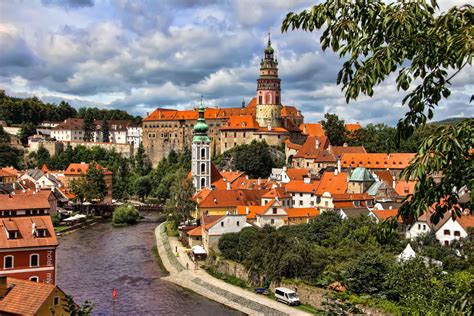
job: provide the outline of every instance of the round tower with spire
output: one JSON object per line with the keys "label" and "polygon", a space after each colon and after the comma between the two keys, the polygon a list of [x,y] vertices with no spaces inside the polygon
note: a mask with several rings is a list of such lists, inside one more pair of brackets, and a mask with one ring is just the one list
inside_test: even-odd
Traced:
{"label": "round tower with spire", "polygon": [[210,148],[211,140],[207,134],[209,128],[204,118],[205,108],[201,97],[201,102],[198,108],[198,118],[194,128],[192,147],[192,173],[193,183],[196,191],[200,190],[205,187],[210,188],[211,184],[211,163]]}
{"label": "round tower with spire", "polygon": [[256,118],[257,121],[261,127],[276,126],[282,126],[281,113],[282,106],[281,103],[281,81],[278,75],[278,62],[274,55],[274,50],[271,45],[271,40],[270,33],[268,33],[268,43],[265,49],[263,57],[260,64],[260,75],[257,81],[257,95]]}

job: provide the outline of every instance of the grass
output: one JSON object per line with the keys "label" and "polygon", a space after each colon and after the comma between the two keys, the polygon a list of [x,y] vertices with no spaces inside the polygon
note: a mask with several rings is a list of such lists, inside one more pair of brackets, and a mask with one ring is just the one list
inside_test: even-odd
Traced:
{"label": "grass", "polygon": [[210,275],[214,277],[222,280],[229,284],[234,285],[240,287],[244,289],[249,289],[249,287],[245,281],[241,279],[234,276],[233,276],[222,274],[217,271],[214,268],[210,267],[205,268],[205,269]]}
{"label": "grass", "polygon": [[323,311],[312,306],[307,304],[301,304],[297,306],[296,307],[296,308],[303,311],[311,314],[320,315],[325,314],[324,311]]}
{"label": "grass", "polygon": [[158,266],[162,272],[163,274],[163,276],[167,276],[170,274],[169,272],[164,265],[161,258],[158,253],[157,247],[156,245],[152,247],[152,252],[154,255]]}
{"label": "grass", "polygon": [[55,226],[54,228],[56,233],[57,232],[61,232],[65,230],[71,226],[63,225],[59,225],[61,226]]}
{"label": "grass", "polygon": [[179,235],[179,233],[175,224],[175,222],[171,221],[167,221],[166,223],[165,230],[168,237],[178,237]]}

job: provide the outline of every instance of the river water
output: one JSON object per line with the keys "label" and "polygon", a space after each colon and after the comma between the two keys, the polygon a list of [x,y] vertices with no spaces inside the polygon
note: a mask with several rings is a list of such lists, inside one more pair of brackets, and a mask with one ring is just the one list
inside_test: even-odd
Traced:
{"label": "river water", "polygon": [[174,284],[160,279],[161,273],[152,252],[152,248],[155,244],[154,230],[159,223],[154,222],[156,214],[145,214],[145,221],[133,226],[114,228],[110,222],[99,223],[87,228],[69,234],[59,239],[60,245],[58,249],[57,283],[62,290],[72,295],[77,303],[81,303],[87,300],[94,302],[94,315],[112,315],[114,308],[112,292],[113,288],[117,288],[117,302],[115,306],[115,315],[242,315],[240,312],[233,310]]}

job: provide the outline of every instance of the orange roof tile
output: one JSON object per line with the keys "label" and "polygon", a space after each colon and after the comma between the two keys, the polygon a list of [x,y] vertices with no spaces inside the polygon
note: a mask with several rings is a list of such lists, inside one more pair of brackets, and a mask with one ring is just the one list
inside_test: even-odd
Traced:
{"label": "orange roof tile", "polygon": [[346,131],[347,129],[349,132],[353,132],[362,128],[360,124],[358,123],[347,123],[349,124],[345,124]]}
{"label": "orange roof tile", "polygon": [[416,181],[407,181],[409,182],[402,180],[396,180],[395,186],[395,190],[399,196],[406,196],[410,194],[413,194],[415,189]]}
{"label": "orange roof tile", "polygon": [[393,187],[393,177],[389,170],[381,170],[380,171],[376,171],[375,173],[381,181],[385,181],[386,182],[391,186]]}
{"label": "orange roof tile", "polygon": [[341,164],[343,168],[349,168],[364,167],[370,169],[403,169],[407,167],[416,154],[412,153],[393,153],[389,154],[379,153],[344,153],[341,158]]}
{"label": "orange roof tile", "polygon": [[323,128],[321,124],[317,123],[307,123],[305,124],[301,124],[299,128],[305,134],[309,136],[316,137],[326,136]]}
{"label": "orange roof tile", "polygon": [[330,146],[329,149],[332,154],[336,156],[341,156],[345,153],[366,153],[366,151],[364,147],[362,146]]}
{"label": "orange roof tile", "polygon": [[335,193],[337,194],[332,194],[333,200],[336,201],[356,201],[369,200],[373,200],[373,197],[366,193],[351,193],[353,194],[347,193]]}
{"label": "orange roof tile", "polygon": [[5,168],[0,168],[0,177],[16,177],[17,175],[17,170],[13,168],[9,167],[3,167]]}
{"label": "orange roof tile", "polygon": [[197,226],[197,227],[187,232],[187,235],[190,236],[202,236],[202,226]]}
{"label": "orange roof tile", "polygon": [[267,190],[240,190],[242,189],[234,190],[219,190],[211,190],[208,195],[204,198],[198,203],[198,207],[203,208],[213,208],[232,207],[236,207],[240,205],[256,205],[260,204],[261,196],[267,192]]}
{"label": "orange roof tile", "polygon": [[458,223],[463,227],[466,232],[469,227],[474,227],[474,217],[473,215],[469,215],[463,214],[462,216],[457,218]]}
{"label": "orange roof tile", "polygon": [[[379,220],[383,221],[389,218],[393,218],[397,216],[398,212],[398,209],[394,209],[380,210],[375,209],[371,211]],[[401,217],[400,216],[397,220],[398,222],[402,221]]]}
{"label": "orange roof tile", "polygon": [[[23,248],[28,247],[51,246],[57,246],[58,242],[56,238],[50,215],[44,216],[27,216],[4,218],[0,220],[0,230],[6,229],[13,221],[19,230],[19,238],[15,239],[8,239],[6,233],[0,233],[0,248]],[[41,220],[47,229],[48,233],[47,237],[35,237],[32,233],[33,222],[37,221]]]}
{"label": "orange roof tile", "polygon": [[320,211],[318,209],[312,208],[289,208],[285,210],[288,215],[288,218],[304,218],[308,217],[309,218],[313,218],[319,215],[320,215]]}
{"label": "orange roof tile", "polygon": [[229,120],[222,125],[221,130],[254,130],[259,129],[259,126],[256,120],[253,116],[249,115],[244,115],[240,116],[233,116],[229,118]]}
{"label": "orange roof tile", "polygon": [[201,220],[202,222],[202,227],[206,230],[208,230],[210,228],[217,222],[226,215],[203,215]]}
{"label": "orange roof tile", "polygon": [[[309,136],[298,152],[294,156],[294,158],[315,159],[320,157],[324,155],[323,153],[329,145],[329,139],[325,136],[319,137]],[[317,141],[319,144],[317,149],[316,147]],[[332,156],[333,160],[336,159]]]}
{"label": "orange roof tile", "polygon": [[299,111],[295,108],[297,107],[292,106],[288,106],[284,105],[282,108],[281,112],[281,116],[283,117],[294,116],[299,116]]}
{"label": "orange roof tile", "polygon": [[286,184],[285,185],[286,189],[287,188],[288,192],[297,193],[311,193],[316,194],[318,188],[320,184],[320,181],[311,181],[311,183],[306,183],[305,184],[303,180],[293,180]]}
{"label": "orange roof tile", "polygon": [[276,134],[284,133],[288,133],[288,131],[286,128],[282,127],[271,127],[271,129],[270,129],[267,127],[261,127],[255,132],[260,133],[264,133],[262,134],[269,133],[278,133]]}
{"label": "orange roof tile", "polygon": [[[240,215],[247,215],[247,219],[255,219],[257,213],[260,214],[267,209],[268,209],[269,206],[265,205],[264,206],[258,205],[254,205],[250,206],[238,206],[237,209],[237,213]],[[248,214],[247,212],[248,209]]]}
{"label": "orange roof tile", "polygon": [[294,143],[293,143],[288,139],[287,139],[284,141],[287,147],[291,149],[299,150],[302,146],[302,145]]}
{"label": "orange roof tile", "polygon": [[320,180],[320,184],[317,190],[317,195],[321,195],[325,192],[328,192],[332,194],[345,193],[347,189],[347,173],[341,172],[334,176],[334,172],[330,172],[326,171],[323,174]]}
{"label": "orange roof tile", "polygon": [[50,284],[34,282],[30,281],[7,277],[7,284],[10,288],[5,297],[0,300],[0,314],[9,313],[17,315],[36,315],[55,289],[61,290],[54,285]]}
{"label": "orange roof tile", "polygon": [[304,168],[288,168],[286,172],[288,176],[292,181],[295,180],[303,180],[303,178],[308,176],[309,172],[309,170]]}
{"label": "orange roof tile", "polygon": [[50,209],[50,205],[48,199],[52,192],[49,190],[45,191],[34,192],[28,191],[22,194],[21,190],[18,194],[10,194],[12,195],[2,194],[0,196],[0,211],[15,210],[13,211],[22,210],[45,209]]}
{"label": "orange roof tile", "polygon": [[[80,162],[82,163],[70,163],[65,172],[63,173],[66,175],[76,175],[85,174],[87,173],[89,168],[89,164]],[[112,174],[112,172],[106,168],[102,167],[98,164],[97,163],[97,168],[102,168],[103,172],[103,174]]]}
{"label": "orange roof tile", "polygon": [[286,188],[284,187],[277,187],[271,189],[263,195],[262,194],[262,198],[291,198],[291,195],[288,193]]}
{"label": "orange roof tile", "polygon": [[[158,108],[142,121],[165,121],[188,120],[197,120],[198,116],[197,108],[190,110],[174,110]],[[207,107],[209,108],[205,108],[204,119],[227,119],[233,116],[242,115],[255,115],[255,107],[233,108],[211,108]]]}

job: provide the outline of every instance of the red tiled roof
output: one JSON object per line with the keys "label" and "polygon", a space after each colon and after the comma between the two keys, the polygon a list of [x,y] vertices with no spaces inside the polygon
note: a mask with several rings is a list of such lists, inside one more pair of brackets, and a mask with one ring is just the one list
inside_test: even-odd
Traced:
{"label": "red tiled roof", "polygon": [[291,195],[288,193],[286,188],[284,187],[277,187],[271,189],[263,195],[262,194],[262,198],[272,198],[270,199],[277,198],[291,198]]}
{"label": "red tiled roof", "polygon": [[271,127],[271,129],[270,129],[267,127],[261,127],[255,132],[260,133],[264,133],[262,134],[269,133],[288,133],[288,131],[286,128],[282,127]]}
{"label": "red tiled roof", "polygon": [[[267,204],[263,206],[259,205],[245,206],[238,206],[237,209],[237,213],[240,215],[247,215],[247,217],[247,219],[255,219],[257,213],[260,214],[262,213],[269,208],[269,203],[267,203]],[[247,213],[247,208],[249,212],[248,215]]]}
{"label": "red tiled roof", "polygon": [[48,199],[52,191],[48,190],[46,191],[33,192],[29,191],[24,193],[20,192],[17,194],[10,194],[12,195],[2,194],[0,196],[0,211],[17,210],[49,209],[50,205]]}
{"label": "red tiled roof", "polygon": [[[298,152],[294,156],[294,158],[315,159],[319,158],[321,155],[321,159],[325,157],[329,159],[328,153],[324,153],[329,145],[329,141],[327,137],[323,136],[319,137],[309,136]],[[316,142],[319,141],[319,148],[316,148]],[[335,161],[335,157],[331,157],[331,161]]]}
{"label": "red tiled roof", "polygon": [[287,188],[288,192],[297,193],[311,193],[316,194],[318,188],[321,182],[312,180],[311,183],[306,183],[305,184],[303,180],[293,180],[286,184],[285,185],[286,189]]}
{"label": "red tiled roof", "polygon": [[340,194],[335,193],[337,194],[332,194],[333,200],[336,201],[354,201],[371,200],[374,198],[369,195],[370,194],[364,193],[351,193],[353,194],[345,193],[338,193]]}
{"label": "red tiled roof", "polygon": [[260,126],[258,124],[256,120],[253,116],[249,115],[243,115],[241,116],[234,116],[230,117],[228,121],[224,123],[222,127],[221,126],[221,130],[254,130],[259,129]]}
{"label": "red tiled roof", "polygon": [[398,195],[402,196],[406,196],[410,194],[413,194],[415,189],[416,181],[412,181],[396,180],[395,189]]}
{"label": "red tiled roof", "polygon": [[381,170],[380,171],[376,171],[375,173],[379,178],[381,181],[385,181],[386,182],[391,186],[393,187],[393,177],[389,170]]}
{"label": "red tiled roof", "polygon": [[308,176],[309,172],[309,170],[304,168],[288,168],[286,172],[291,181],[296,180],[303,180],[304,177]]}
{"label": "red tiled roof", "polygon": [[[66,175],[76,175],[85,174],[87,173],[89,168],[89,164],[85,163],[71,163],[69,165],[64,173]],[[112,172],[106,168],[104,168],[97,164],[97,168],[102,168],[103,172],[103,174],[112,174]]]}
{"label": "red tiled roof", "polygon": [[202,219],[202,227],[206,230],[208,230],[210,228],[217,222],[226,215],[203,215],[201,221]]}
{"label": "red tiled roof", "polygon": [[[160,121],[193,120],[197,120],[198,116],[198,113],[196,108],[192,110],[174,110],[158,108],[142,121]],[[247,107],[243,108],[205,108],[204,119],[227,119],[233,116],[244,115],[255,115],[255,107]]]}
{"label": "red tiled roof", "polygon": [[362,146],[330,146],[330,150],[333,155],[337,156],[341,156],[345,153],[366,153],[366,151],[364,147]]}
{"label": "red tiled roof", "polygon": [[193,229],[187,232],[187,235],[192,236],[202,236],[202,226],[198,226]]}
{"label": "red tiled roof", "polygon": [[293,143],[288,139],[284,141],[287,147],[291,149],[299,150],[302,146],[303,145]]}
{"label": "red tiled roof", "polygon": [[474,216],[472,215],[463,214],[462,216],[457,218],[458,223],[463,227],[466,233],[469,227],[474,227]]}
{"label": "red tiled roof", "polygon": [[341,172],[334,176],[334,172],[330,172],[326,171],[323,175],[320,180],[320,184],[317,190],[317,195],[321,195],[325,192],[328,192],[332,194],[345,193],[347,188],[347,173]]}
{"label": "red tiled roof", "polygon": [[[380,210],[375,209],[371,211],[379,220],[383,221],[389,218],[393,218],[397,216],[398,212],[398,209],[394,209]],[[399,222],[403,222],[402,221],[401,217],[398,217],[397,221]]]}
{"label": "red tiled roof", "polygon": [[16,177],[17,175],[17,170],[13,168],[9,167],[3,167],[5,168],[0,168],[0,177]]}
{"label": "red tiled roof", "polygon": [[379,153],[346,153],[342,155],[341,162],[342,168],[349,168],[364,167],[370,169],[403,169],[407,167],[416,154],[412,153],[393,153],[389,154]]}
{"label": "red tiled roof", "polygon": [[347,123],[349,124],[345,124],[346,131],[347,129],[349,132],[353,132],[362,128],[360,124],[358,123]]}
{"label": "red tiled roof", "polygon": [[55,285],[30,281],[7,277],[7,284],[10,288],[5,297],[0,300],[0,314],[9,313],[7,314],[22,315],[36,315],[42,306],[48,299],[57,287]]}
{"label": "red tiled roof", "polygon": [[323,128],[321,124],[317,123],[307,123],[305,124],[301,124],[299,128],[305,134],[312,137],[318,137],[325,136],[325,133]]}
{"label": "red tiled roof", "polygon": [[285,210],[288,215],[288,218],[299,218],[306,217],[313,218],[319,215],[320,215],[320,211],[318,209],[312,208],[289,208]]}
{"label": "red tiled roof", "polygon": [[240,205],[258,205],[260,201],[262,195],[268,191],[266,190],[240,190],[242,189],[234,190],[219,190],[211,190],[208,195],[201,200],[202,201],[198,203],[198,207],[203,208],[213,208],[232,207],[236,207]]}
{"label": "red tiled roof", "polygon": [[[7,236],[5,232],[0,233],[0,248],[22,248],[29,247],[52,246],[57,246],[58,242],[56,238],[50,215],[45,216],[27,216],[4,218],[0,220],[0,230],[4,230],[12,224],[12,221],[18,227],[19,233],[19,238],[15,239],[7,239]],[[32,233],[33,222],[37,221],[41,220],[48,231],[47,237],[35,237]]]}

